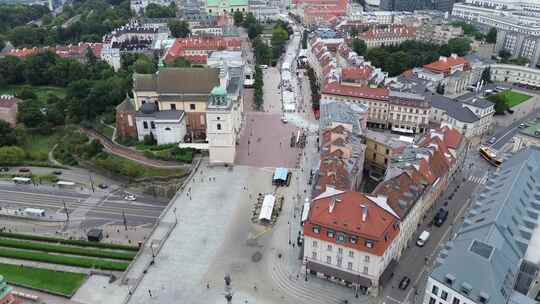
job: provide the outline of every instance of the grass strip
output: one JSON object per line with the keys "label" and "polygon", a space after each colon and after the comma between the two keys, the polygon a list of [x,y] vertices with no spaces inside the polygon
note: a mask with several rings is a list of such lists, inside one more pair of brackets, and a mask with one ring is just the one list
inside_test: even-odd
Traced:
{"label": "grass strip", "polygon": [[58,243],[68,245],[72,245],[86,247],[103,248],[121,250],[133,251],[137,251],[140,249],[136,246],[131,246],[125,245],[104,243],[92,242],[81,240],[71,240],[53,237],[39,236],[35,235],[23,234],[4,232],[0,232],[0,237],[19,239],[28,240],[32,240],[53,243]]}
{"label": "grass strip", "polygon": [[40,290],[69,297],[71,297],[83,283],[86,279],[87,275],[83,273],[79,273],[60,271],[24,266],[0,263],[0,274],[4,276],[8,283],[21,286]]}
{"label": "grass strip", "polygon": [[5,248],[0,248],[0,256],[2,257],[49,263],[63,265],[80,267],[85,268],[94,268],[108,270],[124,271],[128,267],[129,263],[96,259],[59,255],[54,255],[42,252],[17,250]]}
{"label": "grass strip", "polygon": [[67,246],[59,245],[55,244],[41,243],[33,241],[2,238],[0,238],[0,246],[14,248],[33,250],[49,252],[62,253],[74,255],[105,258],[116,259],[131,261],[134,257],[136,253],[131,251],[129,252],[120,252],[108,251],[101,249],[86,248]]}

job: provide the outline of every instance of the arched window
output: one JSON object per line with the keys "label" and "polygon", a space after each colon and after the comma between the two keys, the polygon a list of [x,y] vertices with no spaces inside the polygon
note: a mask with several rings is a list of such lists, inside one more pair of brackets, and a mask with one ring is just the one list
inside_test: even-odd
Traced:
{"label": "arched window", "polygon": [[166,131],[170,131],[172,129],[170,127],[166,127],[165,129]]}
{"label": "arched window", "polygon": [[217,120],[220,120],[220,117],[217,117]]}
{"label": "arched window", "polygon": [[217,130],[221,130],[221,125],[219,122],[217,125]]}

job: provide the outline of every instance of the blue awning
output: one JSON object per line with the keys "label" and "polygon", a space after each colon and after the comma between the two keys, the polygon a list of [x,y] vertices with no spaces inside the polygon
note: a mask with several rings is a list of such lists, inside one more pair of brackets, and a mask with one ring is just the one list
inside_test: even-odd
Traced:
{"label": "blue awning", "polygon": [[276,168],[275,171],[273,178],[274,182],[276,180],[280,180],[285,181],[287,180],[288,170],[289,169],[283,168]]}

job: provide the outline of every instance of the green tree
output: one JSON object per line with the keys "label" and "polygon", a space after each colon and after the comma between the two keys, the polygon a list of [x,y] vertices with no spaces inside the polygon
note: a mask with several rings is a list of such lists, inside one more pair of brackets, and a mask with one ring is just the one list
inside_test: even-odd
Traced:
{"label": "green tree", "polygon": [[17,117],[18,115],[18,121],[23,123],[26,127],[31,128],[45,127],[45,116],[40,107],[39,103],[35,100],[27,100],[20,104],[19,105],[18,112]]}
{"label": "green tree", "polygon": [[191,67],[192,65],[192,63],[183,57],[176,57],[173,62],[167,66],[174,67],[180,67],[178,68]]}
{"label": "green tree", "polygon": [[144,13],[146,17],[151,18],[171,18],[176,16],[176,6],[174,2],[170,2],[172,3],[168,6],[162,6],[154,3],[150,3],[145,9]]}
{"label": "green tree", "polygon": [[503,62],[507,62],[512,55],[513,54],[508,51],[504,49],[503,49],[501,50],[500,50],[498,54],[501,58]]}
{"label": "green tree", "polygon": [[46,44],[49,33],[45,28],[38,27],[34,25],[21,25],[23,26],[18,26],[9,31],[8,36],[9,41],[16,47],[42,45]]}
{"label": "green tree", "polygon": [[471,48],[471,40],[467,38],[453,38],[448,41],[448,51],[451,53],[447,55],[454,54],[456,54],[460,56],[464,56],[466,55],[470,52]]}
{"label": "green tree", "polygon": [[143,74],[153,74],[157,71],[157,67],[154,63],[147,59],[141,58],[139,58],[134,64],[134,68],[133,68],[136,73]]}
{"label": "green tree", "polygon": [[233,14],[234,25],[237,26],[241,26],[243,22],[244,18],[243,12],[237,11]]}
{"label": "green tree", "polygon": [[263,29],[262,25],[258,24],[251,24],[248,28],[248,36],[250,40],[253,40],[261,34]]}
{"label": "green tree", "polygon": [[283,52],[285,48],[285,45],[289,37],[289,35],[286,29],[285,29],[281,26],[276,26],[273,28],[271,40],[272,54],[272,58],[275,59],[279,58],[279,57]]}
{"label": "green tree", "polygon": [[184,38],[188,37],[191,33],[191,31],[189,27],[189,24],[185,21],[176,20],[173,20],[169,21],[168,26],[170,30],[173,37],[178,38]]}
{"label": "green tree", "polygon": [[354,38],[352,42],[352,47],[353,51],[357,53],[360,56],[364,56],[367,50],[367,46],[365,42],[363,40],[356,38]]}
{"label": "green tree", "polygon": [[16,134],[15,129],[11,128],[11,126],[6,122],[2,120],[0,120],[0,147],[5,146],[9,146],[16,145],[17,143],[17,138]]}
{"label": "green tree", "polygon": [[486,36],[486,42],[489,43],[496,43],[497,37],[497,29],[493,27],[489,30],[489,31]]}
{"label": "green tree", "polygon": [[253,46],[254,50],[255,60],[257,64],[266,64],[266,65],[270,64],[270,62],[272,58],[272,51],[270,47],[264,42],[262,40],[259,36],[253,42]]}
{"label": "green tree", "polygon": [[4,58],[0,58],[0,74],[7,84],[21,84],[24,80],[22,62],[19,58],[12,56],[8,56]]}
{"label": "green tree", "polygon": [[509,60],[509,63],[517,65],[525,66],[529,63],[529,59],[525,57],[519,56],[521,57],[519,57],[512,59]]}
{"label": "green tree", "polygon": [[249,28],[249,26],[253,24],[257,24],[257,20],[255,16],[254,16],[252,12],[248,12],[250,13],[247,13],[243,20],[243,27],[245,28]]}
{"label": "green tree", "polygon": [[4,164],[9,164],[13,165],[18,164],[24,160],[26,155],[25,151],[19,147],[15,146],[3,146],[5,147],[0,147],[0,162]]}
{"label": "green tree", "polygon": [[504,115],[508,108],[509,110],[509,108],[504,99],[500,94],[495,94],[497,95],[493,95],[488,98],[491,101],[495,103],[494,110],[495,108],[495,113],[500,115]]}
{"label": "green tree", "polygon": [[15,96],[20,99],[23,100],[28,100],[33,99],[33,100],[37,99],[37,97],[33,90],[31,86],[30,86],[24,85],[26,86],[19,87],[16,91]]}

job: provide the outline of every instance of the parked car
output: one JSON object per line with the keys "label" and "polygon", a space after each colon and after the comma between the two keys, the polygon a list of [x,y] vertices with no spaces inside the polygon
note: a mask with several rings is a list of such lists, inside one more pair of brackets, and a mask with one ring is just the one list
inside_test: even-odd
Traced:
{"label": "parked car", "polygon": [[404,276],[401,280],[398,287],[403,290],[407,289],[408,285],[409,286],[411,279],[409,277],[405,276]]}
{"label": "parked car", "polygon": [[494,144],[497,140],[497,138],[496,137],[492,137],[488,142],[490,144]]}
{"label": "parked car", "polygon": [[27,173],[25,172],[30,172],[30,169],[28,168],[21,168],[20,167],[19,172]]}
{"label": "parked car", "polygon": [[97,186],[101,189],[107,189],[108,187],[108,185],[104,183],[102,183]]}
{"label": "parked car", "polygon": [[56,175],[61,175],[62,173],[62,171],[58,170],[53,171],[53,174]]}
{"label": "parked car", "polygon": [[526,124],[522,123],[518,126],[518,128],[523,129],[528,127]]}
{"label": "parked car", "polygon": [[433,222],[435,226],[440,227],[443,225],[446,220],[448,216],[448,210],[444,209],[445,208],[440,208],[434,218]]}
{"label": "parked car", "polygon": [[1,167],[0,170],[0,172],[8,172],[9,171],[9,167]]}
{"label": "parked car", "polygon": [[428,240],[430,236],[430,233],[427,231],[423,231],[420,235],[416,243],[418,247],[423,247]]}

